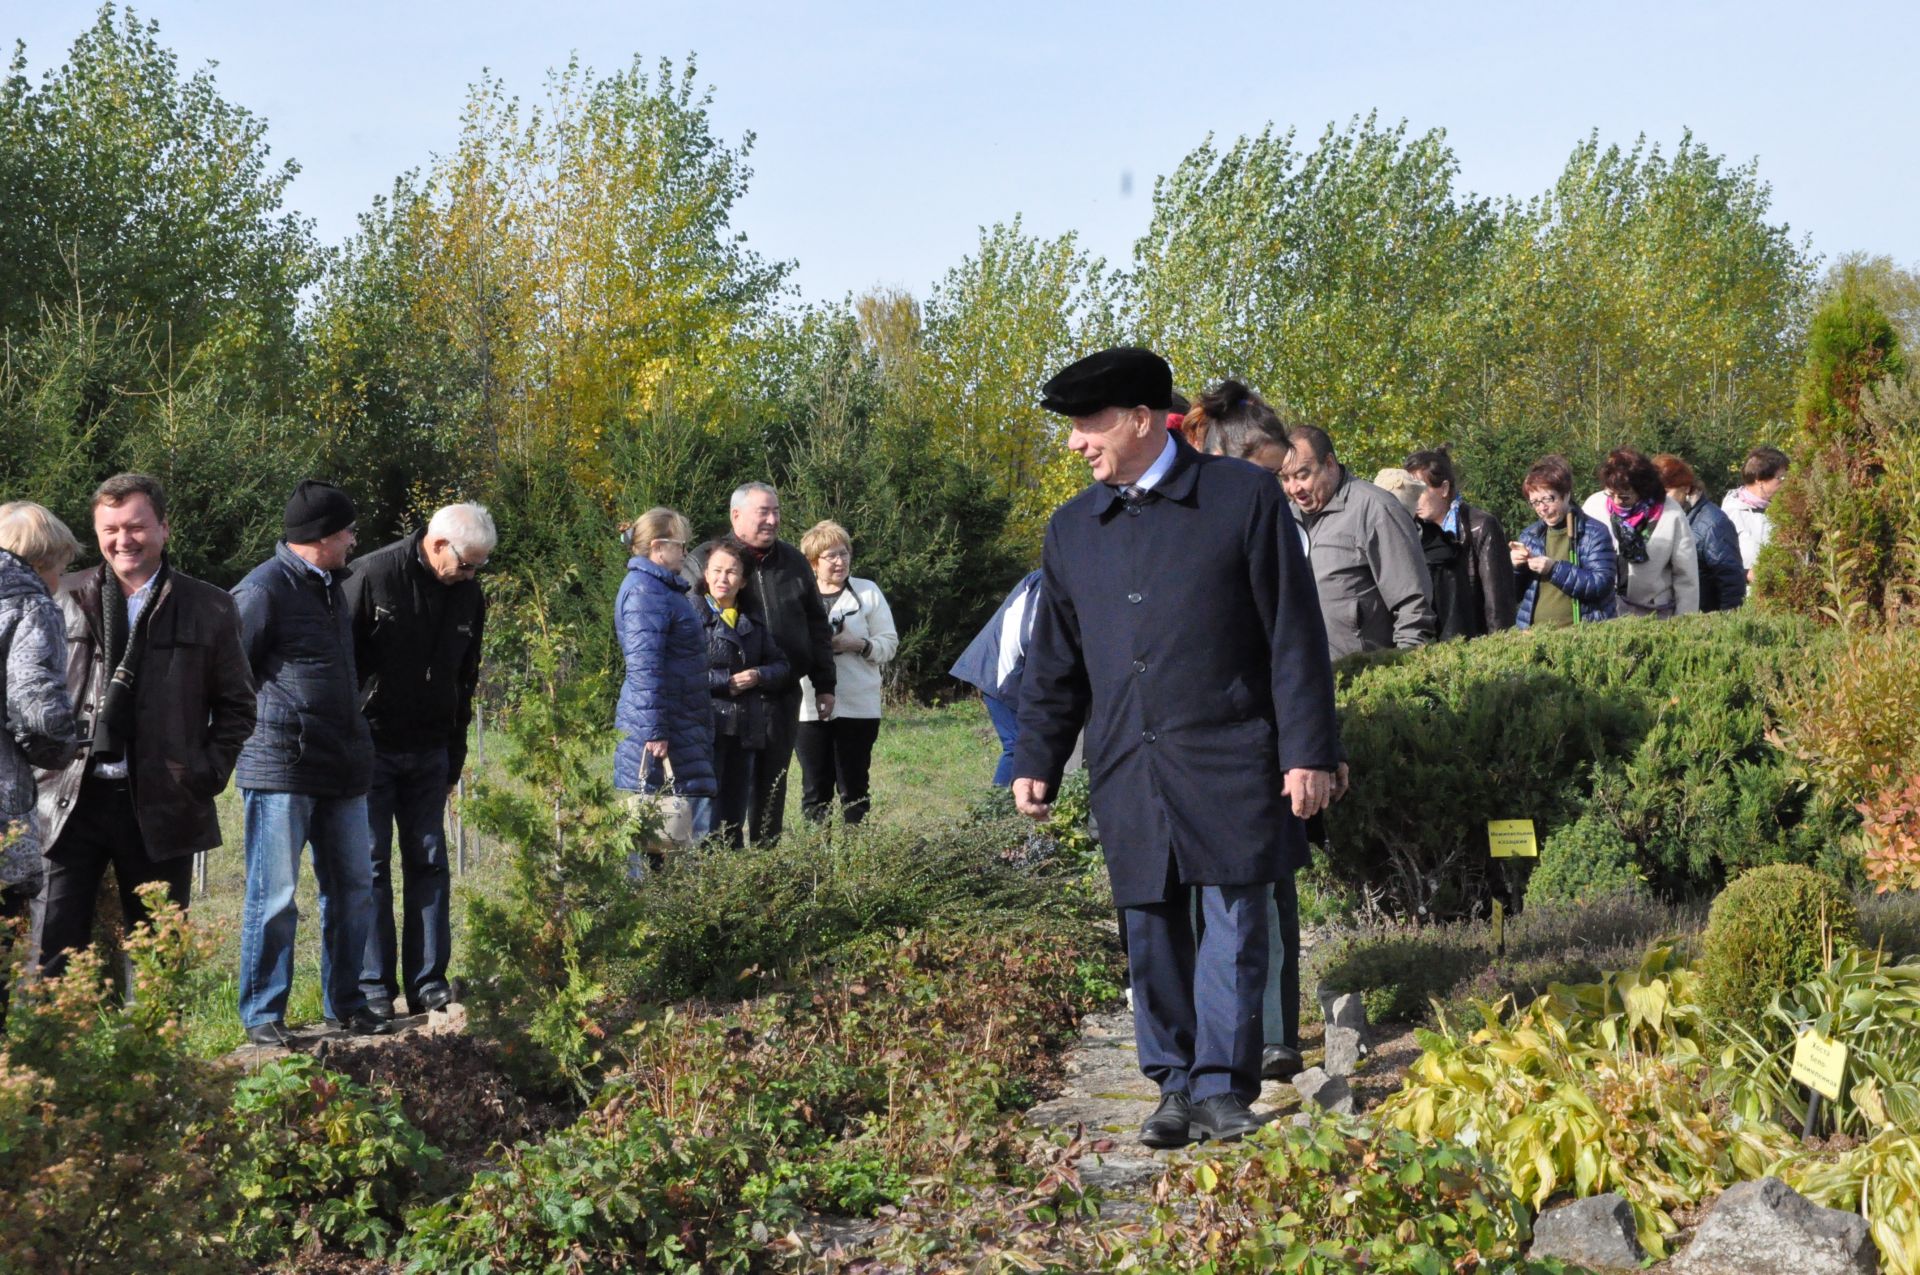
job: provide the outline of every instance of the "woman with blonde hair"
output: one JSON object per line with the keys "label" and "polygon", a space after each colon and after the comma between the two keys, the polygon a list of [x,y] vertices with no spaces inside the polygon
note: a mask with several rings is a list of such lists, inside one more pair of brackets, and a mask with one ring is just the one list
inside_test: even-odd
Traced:
{"label": "woman with blonde hair", "polygon": [[616,788],[645,794],[659,791],[670,777],[674,792],[691,799],[695,839],[705,835],[711,818],[711,799],[716,791],[704,627],[690,600],[688,582],[680,575],[692,529],[687,519],[672,508],[656,507],[637,517],[627,532],[633,556],[616,600],[615,627],[626,665],[616,711],[616,723],[624,736],[616,748],[614,778]]}
{"label": "woman with blonde hair", "polygon": [[830,719],[821,717],[810,679],[803,679],[800,723],[796,745],[803,776],[802,812],[815,823],[825,820],[837,789],[843,822],[857,825],[868,813],[871,755],[877,737],[882,705],[882,668],[898,650],[898,635],[888,602],[874,581],[851,576],[852,550],[849,532],[837,522],[821,521],[803,536],[800,549],[813,569],[828,617],[837,683]]}
{"label": "woman with blonde hair", "polygon": [[[10,923],[27,914],[43,887],[42,847],[35,821],[37,791],[33,767],[52,769],[66,765],[78,747],[78,727],[65,679],[67,648],[65,624],[53,599],[62,575],[79,551],[78,541],[60,519],[38,504],[22,501],[0,504],[0,669],[0,716],[7,728],[0,732],[0,944],[12,941]],[[0,1026],[5,1021],[6,983],[0,977]]]}

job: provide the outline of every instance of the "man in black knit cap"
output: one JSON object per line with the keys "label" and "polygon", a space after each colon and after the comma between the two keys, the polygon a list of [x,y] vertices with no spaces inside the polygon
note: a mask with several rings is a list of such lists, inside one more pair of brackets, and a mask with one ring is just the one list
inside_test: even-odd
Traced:
{"label": "man in black knit cap", "polygon": [[301,481],[284,510],[285,534],[273,557],[253,570],[233,591],[239,608],[245,650],[258,686],[258,726],[241,753],[236,774],[245,807],[246,890],[242,916],[239,1005],[243,1025],[254,1044],[286,1046],[285,1011],[291,989],[297,918],[295,891],[301,853],[312,845],[322,933],[321,974],[327,1020],[357,1035],[392,1031],[391,1007],[369,1005],[358,978],[371,922],[371,833],[366,804],[375,756],[369,727],[358,709],[351,612],[342,590],[355,537],[355,508],[344,491],[326,482]]}

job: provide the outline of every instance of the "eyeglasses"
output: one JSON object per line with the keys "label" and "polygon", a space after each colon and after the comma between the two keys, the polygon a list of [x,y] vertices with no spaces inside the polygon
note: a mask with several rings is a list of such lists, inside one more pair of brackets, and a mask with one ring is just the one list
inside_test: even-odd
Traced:
{"label": "eyeglasses", "polygon": [[488,565],[486,559],[476,563],[467,562],[461,555],[460,551],[454,548],[449,543],[448,548],[455,560],[457,571],[476,574],[485,569]]}
{"label": "eyeglasses", "polygon": [[1546,508],[1564,502],[1567,498],[1558,493],[1544,493],[1527,498],[1529,505],[1536,509]]}

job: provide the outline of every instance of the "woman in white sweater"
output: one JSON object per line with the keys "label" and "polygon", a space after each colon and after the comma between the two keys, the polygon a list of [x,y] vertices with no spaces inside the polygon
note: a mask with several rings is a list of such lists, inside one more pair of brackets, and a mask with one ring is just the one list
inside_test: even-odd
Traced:
{"label": "woman in white sweater", "polygon": [[1620,616],[1653,615],[1663,618],[1700,611],[1699,571],[1696,543],[1684,511],[1666,493],[1658,471],[1649,458],[1632,448],[1613,450],[1599,468],[1598,477],[1603,489],[1585,500],[1582,510],[1608,529],[1616,547],[1617,600]]}
{"label": "woman in white sweater", "polygon": [[882,692],[881,669],[898,651],[898,635],[886,598],[872,581],[851,576],[852,549],[849,533],[837,522],[820,521],[802,537],[801,549],[814,571],[831,628],[837,683],[830,719],[821,719],[811,681],[803,678],[801,712],[796,748],[802,771],[802,810],[806,818],[815,823],[825,821],[837,790],[844,823],[859,824],[869,809],[869,772],[881,714]]}

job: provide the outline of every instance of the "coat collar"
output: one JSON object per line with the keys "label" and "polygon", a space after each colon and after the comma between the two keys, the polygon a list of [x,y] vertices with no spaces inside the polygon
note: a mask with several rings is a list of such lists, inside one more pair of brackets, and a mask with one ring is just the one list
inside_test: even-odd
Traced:
{"label": "coat collar", "polygon": [[275,558],[284,571],[297,583],[311,583],[316,587],[324,589],[340,585],[353,574],[352,566],[344,565],[327,573],[327,577],[324,581],[313,567],[293,551],[288,542],[282,540],[276,543]]}
{"label": "coat collar", "polygon": [[[1202,458],[1180,435],[1169,433],[1174,449],[1172,464],[1164,476],[1150,491],[1151,497],[1185,503],[1191,503]],[[1095,498],[1091,503],[1092,514],[1103,521],[1125,504],[1124,498],[1115,490],[1103,484],[1095,484],[1093,490]]]}
{"label": "coat collar", "polygon": [[628,560],[628,570],[639,572],[682,593],[687,593],[691,587],[679,574],[667,570],[644,555],[635,555]]}

